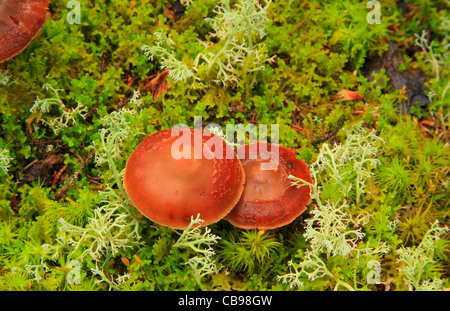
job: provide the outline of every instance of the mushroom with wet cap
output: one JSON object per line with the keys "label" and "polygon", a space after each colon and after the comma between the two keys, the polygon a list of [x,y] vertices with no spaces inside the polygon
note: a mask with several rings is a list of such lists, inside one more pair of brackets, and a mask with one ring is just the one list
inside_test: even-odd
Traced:
{"label": "mushroom with wet cap", "polygon": [[10,59],[24,50],[43,27],[49,15],[47,8],[51,0],[0,0],[0,63]]}
{"label": "mushroom with wet cap", "polygon": [[[313,182],[312,178],[308,170],[308,165],[302,160],[297,159],[294,151],[279,145],[272,145],[262,142],[238,147],[237,154],[244,154],[241,160],[246,176],[246,184],[241,198],[235,207],[225,218],[228,221],[235,226],[244,229],[274,229],[289,224],[305,211],[307,206],[311,200],[309,186],[304,186],[299,188],[291,186],[291,181],[289,175],[298,177],[309,183]],[[264,166],[270,159],[271,151],[274,146],[278,147],[278,167],[271,169],[265,169]],[[251,156],[251,151],[253,147],[257,152],[255,156]]]}
{"label": "mushroom with wet cap", "polygon": [[[173,129],[167,129],[148,136],[137,148],[128,159],[124,175],[124,187],[130,199],[136,208],[146,217],[159,224],[176,229],[186,229],[190,223],[191,217],[199,214],[203,221],[202,226],[207,226],[220,220],[229,213],[238,201],[244,189],[245,177],[243,168],[232,147],[228,146],[222,138],[200,129],[191,129],[187,128],[173,132]],[[188,138],[185,144],[178,144],[183,137]]]}

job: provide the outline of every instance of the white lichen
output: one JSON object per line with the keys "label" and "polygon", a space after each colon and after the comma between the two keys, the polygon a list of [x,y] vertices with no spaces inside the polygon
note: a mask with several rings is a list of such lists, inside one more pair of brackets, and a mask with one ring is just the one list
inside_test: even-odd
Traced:
{"label": "white lichen", "polygon": [[41,99],[38,96],[30,110],[33,114],[42,113],[50,113],[52,106],[56,107],[57,112],[58,116],[56,117],[45,119],[41,118],[40,121],[43,123],[48,125],[53,131],[57,135],[65,128],[69,126],[75,125],[77,122],[77,115],[84,119],[88,112],[88,108],[83,106],[79,101],[75,108],[68,108],[63,102],[58,93],[63,90],[54,88],[49,84],[44,84],[43,86],[47,91],[49,90],[53,93],[53,97]]}
{"label": "white lichen", "polygon": [[185,264],[189,265],[194,271],[195,278],[198,284],[201,284],[201,278],[207,275],[217,273],[219,270],[213,258],[215,252],[212,247],[215,244],[222,238],[211,233],[210,227],[199,228],[204,221],[200,218],[200,214],[197,214],[196,219],[191,215],[191,221],[187,228],[181,233],[179,238],[173,245],[174,248],[188,248],[194,251],[197,255],[189,259]]}
{"label": "white lichen", "polygon": [[[278,277],[279,281],[289,283],[291,288],[304,285],[303,278],[313,281],[319,278],[327,277],[335,283],[335,290],[341,287],[351,290],[358,290],[355,279],[353,286],[330,271],[324,258],[339,256],[358,263],[362,256],[373,259],[378,259],[391,250],[385,242],[378,241],[376,245],[365,244],[363,248],[359,246],[365,236],[362,229],[370,215],[364,214],[352,216],[348,199],[354,186],[357,204],[366,186],[366,180],[374,175],[370,170],[370,166],[376,166],[380,162],[374,157],[379,151],[379,144],[383,142],[379,137],[363,128],[360,124],[355,124],[348,133],[345,143],[336,145],[331,148],[328,144],[323,144],[317,159],[309,168],[313,179],[313,184],[291,175],[292,186],[299,187],[307,186],[311,188],[310,193],[317,206],[309,213],[313,216],[305,221],[306,225],[304,236],[311,246],[305,251],[303,259],[300,263],[289,262],[290,273]],[[325,184],[331,184],[337,191],[339,195],[338,199],[322,201],[322,190]],[[359,266],[354,266],[355,272]]]}
{"label": "white lichen", "polygon": [[5,148],[3,148],[0,152],[0,170],[4,173],[2,174],[7,174],[9,170],[10,163],[13,159],[12,158],[9,154],[9,150]]}
{"label": "white lichen", "polygon": [[442,235],[450,230],[446,227],[440,227],[439,222],[435,221],[425,235],[421,243],[416,247],[402,247],[396,250],[397,262],[399,265],[399,272],[403,280],[409,289],[410,290],[420,290],[424,291],[433,290],[441,290],[444,282],[436,276],[431,279],[424,279],[424,270],[430,265],[437,264],[433,257],[436,243],[440,240]]}
{"label": "white lichen", "polygon": [[211,37],[219,40],[217,50],[211,51],[212,45],[209,41],[198,41],[203,46],[205,52],[199,52],[190,65],[176,57],[175,48],[175,43],[167,34],[160,31],[155,32],[154,45],[143,45],[141,48],[150,60],[157,58],[162,68],[169,71],[169,76],[177,81],[185,81],[192,76],[197,84],[203,87],[204,85],[200,78],[196,76],[201,66],[206,67],[206,74],[215,71],[213,82],[225,86],[234,84],[239,81],[239,76],[244,67],[247,72],[265,70],[265,64],[274,60],[266,56],[266,47],[260,41],[264,38],[266,25],[268,21],[267,10],[271,1],[245,0],[239,0],[232,7],[229,0],[220,0],[214,10],[215,17],[204,19],[214,28]]}

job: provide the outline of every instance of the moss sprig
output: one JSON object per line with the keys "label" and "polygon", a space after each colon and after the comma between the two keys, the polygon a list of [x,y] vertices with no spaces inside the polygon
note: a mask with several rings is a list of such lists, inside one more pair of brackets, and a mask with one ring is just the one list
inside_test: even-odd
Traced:
{"label": "moss sprig", "polygon": [[248,277],[256,273],[263,273],[268,270],[274,265],[273,256],[277,251],[281,244],[271,233],[263,230],[250,230],[248,231],[242,231],[238,237],[232,236],[227,240],[223,240],[221,244],[220,257],[225,265],[229,267],[233,271],[243,271]]}

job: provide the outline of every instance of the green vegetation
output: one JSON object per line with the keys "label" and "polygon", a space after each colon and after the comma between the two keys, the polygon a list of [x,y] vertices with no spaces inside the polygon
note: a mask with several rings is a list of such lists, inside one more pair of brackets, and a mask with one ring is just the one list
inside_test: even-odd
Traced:
{"label": "green vegetation", "polygon": [[[56,0],[50,3],[51,16],[40,34],[25,51],[0,66],[0,290],[408,290],[449,289],[450,260],[448,187],[450,78],[449,9],[445,1],[410,0],[407,8],[392,0],[381,1],[380,24],[367,22],[368,9],[364,1],[226,1],[183,1],[184,10],[169,1],[81,1],[81,24],[68,24],[66,1]],[[279,124],[279,143],[296,151],[310,166],[315,184],[292,178],[292,187],[311,186],[313,199],[306,212],[288,226],[269,231],[241,230],[223,220],[206,228],[198,228],[201,219],[193,214],[191,226],[182,233],[157,225],[136,212],[122,186],[122,177],[127,158],[146,136],[181,123],[193,125],[194,116],[201,116],[206,124]],[[389,50],[389,41],[398,46],[398,69],[413,77],[417,69],[424,71],[427,105],[410,104],[406,89],[390,88],[395,77],[387,66],[369,75],[366,71],[370,59],[378,59]],[[363,99],[353,101],[339,95],[342,90],[356,91]]]}

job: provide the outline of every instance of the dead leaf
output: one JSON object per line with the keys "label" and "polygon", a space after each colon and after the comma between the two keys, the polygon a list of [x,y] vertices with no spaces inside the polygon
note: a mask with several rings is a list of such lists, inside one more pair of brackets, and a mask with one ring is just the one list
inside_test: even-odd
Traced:
{"label": "dead leaf", "polygon": [[44,185],[48,185],[52,180],[54,171],[59,171],[60,167],[64,162],[64,158],[62,155],[50,154],[42,161],[37,161],[39,160],[34,161],[28,166],[24,169],[24,173],[22,177],[22,181],[27,182],[31,182],[40,178],[40,182]]}
{"label": "dead leaf", "polygon": [[429,127],[433,127],[435,126],[435,122],[431,120],[423,120],[419,122],[424,126]]}
{"label": "dead leaf", "polygon": [[342,101],[361,100],[362,98],[362,97],[359,93],[352,91],[344,89],[343,89],[337,93],[337,97],[341,99]]}
{"label": "dead leaf", "polygon": [[167,78],[169,73],[168,70],[166,70],[162,72],[157,74],[148,82],[144,85],[144,91],[151,92],[152,96],[153,94],[153,99],[157,99],[158,98],[162,95],[167,93],[168,89],[167,82]]}
{"label": "dead leaf", "polygon": [[389,50],[381,57],[376,54],[373,55],[368,58],[364,67],[365,76],[369,78],[369,80],[373,80],[372,72],[378,72],[383,68],[385,69],[387,77],[390,79],[389,82],[391,86],[391,92],[395,89],[401,90],[404,89],[406,98],[406,107],[401,106],[402,114],[409,113],[411,106],[416,104],[422,107],[426,107],[430,102],[425,93],[426,88],[425,87],[426,75],[421,69],[411,69],[410,71],[406,72],[399,70],[398,65],[398,47],[393,42],[389,42]]}
{"label": "dead leaf", "polygon": [[163,12],[163,15],[169,19],[172,20],[177,20],[178,18],[175,13],[172,9],[172,6],[169,4],[170,5],[166,6]]}
{"label": "dead leaf", "polygon": [[172,4],[168,4],[165,8],[163,12],[163,15],[169,19],[172,20],[179,20],[181,16],[185,13],[186,9],[181,3],[182,2],[178,0]]}

